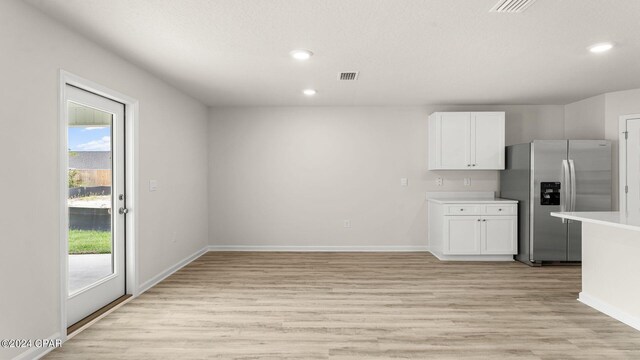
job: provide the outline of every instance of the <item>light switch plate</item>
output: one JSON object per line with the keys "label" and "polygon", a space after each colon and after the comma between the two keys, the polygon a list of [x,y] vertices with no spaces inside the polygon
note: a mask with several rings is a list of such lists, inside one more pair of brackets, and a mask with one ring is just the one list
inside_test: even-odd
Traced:
{"label": "light switch plate", "polygon": [[158,189],[158,181],[156,180],[150,180],[149,183],[149,191],[152,192],[157,191]]}
{"label": "light switch plate", "polygon": [[464,178],[464,185],[466,186],[470,186],[471,184],[471,179],[469,178]]}
{"label": "light switch plate", "polygon": [[443,184],[443,179],[442,177],[438,177],[436,180],[436,185],[438,186],[442,186]]}
{"label": "light switch plate", "polygon": [[401,186],[405,187],[408,186],[408,178],[401,178]]}

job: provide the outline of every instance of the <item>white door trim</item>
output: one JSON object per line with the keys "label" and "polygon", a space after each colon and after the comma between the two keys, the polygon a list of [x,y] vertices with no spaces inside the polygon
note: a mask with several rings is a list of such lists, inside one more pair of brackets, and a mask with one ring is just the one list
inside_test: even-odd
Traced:
{"label": "white door trim", "polygon": [[627,142],[625,138],[625,134],[628,120],[636,119],[640,119],[640,114],[631,114],[627,115],[623,115],[619,117],[619,187],[619,208],[621,213],[627,213],[627,208],[625,187],[627,184],[626,179],[627,171],[626,162]]}
{"label": "white door trim", "polygon": [[66,146],[67,142],[67,128],[68,122],[66,100],[66,84],[71,85],[124,104],[125,108],[126,155],[125,162],[127,198],[126,205],[129,210],[126,223],[126,257],[126,293],[135,297],[139,294],[138,283],[137,239],[138,231],[137,223],[138,197],[138,128],[139,124],[138,111],[139,104],[137,100],[101,85],[61,69],[59,73],[59,167],[59,192],[60,230],[59,234],[60,252],[60,311],[59,315],[60,327],[60,336],[63,342],[67,340],[67,311],[66,307],[68,290],[68,243],[67,239],[68,217],[66,205],[68,194],[67,177],[68,159]]}

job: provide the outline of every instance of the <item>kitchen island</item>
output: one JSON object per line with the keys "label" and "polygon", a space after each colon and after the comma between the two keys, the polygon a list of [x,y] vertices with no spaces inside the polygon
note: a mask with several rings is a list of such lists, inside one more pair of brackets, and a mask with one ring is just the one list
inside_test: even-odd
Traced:
{"label": "kitchen island", "polygon": [[582,290],[579,295],[579,301],[620,321],[640,331],[640,262],[638,258],[640,254],[640,216],[630,216],[617,212],[551,212],[551,216],[582,222]]}

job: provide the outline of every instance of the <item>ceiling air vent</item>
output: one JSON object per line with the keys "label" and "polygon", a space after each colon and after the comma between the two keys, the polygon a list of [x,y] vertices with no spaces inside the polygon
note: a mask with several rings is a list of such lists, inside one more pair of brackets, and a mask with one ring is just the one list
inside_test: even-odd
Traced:
{"label": "ceiling air vent", "polygon": [[527,9],[530,5],[537,0],[501,0],[489,11],[492,12],[511,13],[515,13],[522,12]]}
{"label": "ceiling air vent", "polygon": [[358,78],[359,72],[341,72],[338,77],[338,80],[357,80]]}

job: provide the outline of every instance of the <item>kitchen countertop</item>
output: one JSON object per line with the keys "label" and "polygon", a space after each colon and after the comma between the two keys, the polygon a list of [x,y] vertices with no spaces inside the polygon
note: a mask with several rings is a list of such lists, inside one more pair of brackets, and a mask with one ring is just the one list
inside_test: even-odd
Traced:
{"label": "kitchen countertop", "polygon": [[449,198],[429,198],[428,201],[440,204],[454,204],[463,203],[486,204],[497,204],[495,203],[504,204],[516,204],[519,202],[515,200],[504,199],[500,198],[476,198],[453,197]]}
{"label": "kitchen countertop", "polygon": [[630,216],[625,215],[619,212],[552,212],[551,216],[572,220],[610,226],[629,230],[640,231],[640,215]]}

